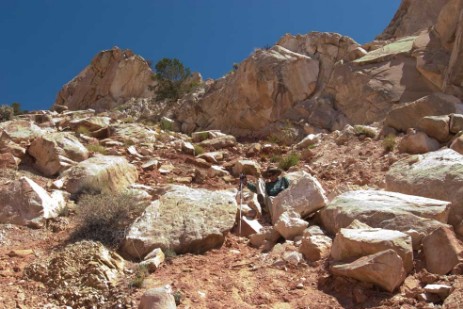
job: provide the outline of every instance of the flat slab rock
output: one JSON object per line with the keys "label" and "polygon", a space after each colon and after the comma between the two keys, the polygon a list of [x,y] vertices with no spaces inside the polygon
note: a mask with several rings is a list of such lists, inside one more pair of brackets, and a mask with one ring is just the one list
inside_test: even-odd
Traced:
{"label": "flat slab rock", "polygon": [[373,190],[359,190],[344,193],[335,198],[327,207],[321,210],[320,215],[323,227],[331,234],[336,234],[340,229],[348,226],[356,219],[374,228],[381,228],[406,232],[410,230],[414,230],[422,236],[427,235],[440,226],[445,226],[447,221],[450,208],[449,202],[392,192]]}
{"label": "flat slab rock", "polygon": [[448,201],[452,202],[449,216],[448,223],[456,227],[461,224],[463,217],[463,190],[461,189],[463,185],[463,156],[451,149],[443,149],[438,151],[421,155],[414,156],[405,160],[399,161],[392,165],[389,171],[386,175],[386,184],[387,190]]}
{"label": "flat slab rock", "polygon": [[130,228],[124,241],[122,251],[133,258],[141,258],[156,248],[161,248],[164,252],[171,251],[178,253],[201,253],[213,248],[220,247],[223,243],[225,234],[233,228],[236,219],[237,205],[234,192],[228,191],[213,191],[202,189],[194,189],[184,186],[172,185],[160,198],[152,203],[145,211],[143,215],[136,220]]}

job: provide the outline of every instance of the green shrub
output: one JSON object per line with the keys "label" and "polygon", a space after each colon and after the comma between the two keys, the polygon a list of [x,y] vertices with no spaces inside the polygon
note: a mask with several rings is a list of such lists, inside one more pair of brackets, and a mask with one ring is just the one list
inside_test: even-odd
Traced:
{"label": "green shrub", "polygon": [[285,170],[285,171],[289,169],[289,168],[298,164],[300,159],[300,155],[294,152],[282,157],[279,162],[278,165],[279,168]]}
{"label": "green shrub", "polygon": [[133,222],[146,208],[146,204],[134,202],[136,199],[134,195],[129,193],[122,193],[116,194],[113,193],[109,194],[99,194],[95,195],[89,194],[85,194],[81,195],[78,201],[76,209],[77,220],[78,224],[76,229],[71,236],[71,240],[75,241],[84,239],[89,240],[99,241],[111,248],[117,248],[125,236],[126,230]]}
{"label": "green shrub", "polygon": [[87,127],[83,126],[79,126],[76,131],[77,134],[79,135],[83,135],[90,136],[90,131]]}
{"label": "green shrub", "polygon": [[367,137],[374,138],[376,137],[376,131],[373,129],[367,126],[359,125],[355,125],[354,128],[354,134],[358,136],[363,135]]}
{"label": "green shrub", "polygon": [[385,137],[382,143],[383,147],[386,152],[390,152],[391,151],[395,148],[396,144],[396,136],[392,134],[390,134],[386,137]]}
{"label": "green shrub", "polygon": [[90,144],[88,145],[87,146],[87,150],[94,153],[99,153],[105,155],[107,154],[107,149],[99,144]]}
{"label": "green shrub", "polygon": [[154,68],[155,72],[153,79],[157,81],[157,85],[152,89],[156,91],[158,101],[166,99],[175,101],[183,96],[183,95],[192,91],[196,85],[189,80],[191,73],[190,69],[186,67],[176,58],[171,59],[167,58],[164,58],[157,62]]}
{"label": "green shrub", "polygon": [[203,147],[199,145],[194,145],[194,152],[196,156],[201,154],[205,153],[205,151]]}
{"label": "green shrub", "polygon": [[0,108],[0,122],[7,121],[11,120],[13,118],[14,114],[14,109],[11,107],[7,105],[1,105]]}

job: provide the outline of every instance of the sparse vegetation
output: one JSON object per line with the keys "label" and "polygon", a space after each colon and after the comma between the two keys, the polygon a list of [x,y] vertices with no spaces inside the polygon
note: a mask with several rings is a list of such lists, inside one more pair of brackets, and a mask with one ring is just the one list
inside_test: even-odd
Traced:
{"label": "sparse vegetation", "polygon": [[1,105],[0,108],[0,122],[7,121],[11,120],[13,118],[14,114],[14,110],[11,106],[5,105]]}
{"label": "sparse vegetation", "polygon": [[90,136],[90,131],[87,127],[83,126],[79,126],[76,131],[76,132],[79,136],[82,135]]}
{"label": "sparse vegetation", "polygon": [[290,122],[287,122],[284,127],[283,127],[279,130],[277,130],[269,135],[267,138],[270,143],[273,143],[281,146],[284,145],[291,145],[297,142],[297,132]]}
{"label": "sparse vegetation", "polygon": [[386,137],[385,137],[382,143],[383,147],[386,152],[390,152],[391,151],[395,148],[396,144],[396,136],[392,134],[390,134]]}
{"label": "sparse vegetation", "polygon": [[300,159],[300,155],[294,152],[282,157],[279,162],[278,165],[279,168],[285,170],[285,171],[289,169],[289,168],[298,164]]}
{"label": "sparse vegetation", "polygon": [[195,144],[197,145],[194,145],[194,151],[195,155],[199,155],[204,153],[205,151],[203,147],[199,145]]}
{"label": "sparse vegetation", "polygon": [[92,240],[99,241],[112,248],[117,248],[124,237],[128,226],[144,211],[146,205],[142,203],[136,203],[133,194],[127,193],[116,194],[112,193],[110,194],[100,194],[96,195],[88,194],[83,194],[79,199],[77,207],[77,214],[78,226],[75,231],[71,236],[71,240]]}
{"label": "sparse vegetation", "polygon": [[367,126],[359,125],[355,125],[354,128],[354,133],[356,136],[360,136],[363,135],[367,137],[374,138],[376,137],[376,131],[373,129]]}
{"label": "sparse vegetation", "polygon": [[144,265],[138,265],[135,271],[134,277],[131,281],[129,285],[130,288],[141,288],[143,285],[143,283],[146,278],[149,274],[148,268]]}
{"label": "sparse vegetation", "polygon": [[107,149],[103,146],[99,144],[91,144],[87,145],[87,150],[93,153],[99,153],[105,155],[107,154]]}

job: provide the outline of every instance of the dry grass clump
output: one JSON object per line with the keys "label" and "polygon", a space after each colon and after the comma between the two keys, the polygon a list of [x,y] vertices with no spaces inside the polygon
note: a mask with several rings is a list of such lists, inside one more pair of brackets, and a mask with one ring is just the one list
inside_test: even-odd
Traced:
{"label": "dry grass clump", "polygon": [[111,248],[117,248],[125,237],[127,229],[133,222],[146,208],[146,204],[140,203],[133,194],[129,193],[113,194],[100,194],[96,195],[88,194],[81,195],[78,202],[76,210],[77,214],[78,226],[71,237],[73,241],[85,239],[90,240],[99,241]]}
{"label": "dry grass clump", "polygon": [[298,164],[300,159],[300,155],[294,152],[282,157],[279,162],[278,165],[279,168],[285,170],[286,172],[289,168]]}
{"label": "dry grass clump", "polygon": [[105,147],[98,144],[91,144],[87,145],[87,150],[94,153],[99,153],[105,155],[107,154],[107,149]]}
{"label": "dry grass clump", "polygon": [[386,152],[390,152],[391,151],[395,148],[396,144],[396,136],[392,134],[390,134],[386,137],[385,137],[382,143],[383,147]]}

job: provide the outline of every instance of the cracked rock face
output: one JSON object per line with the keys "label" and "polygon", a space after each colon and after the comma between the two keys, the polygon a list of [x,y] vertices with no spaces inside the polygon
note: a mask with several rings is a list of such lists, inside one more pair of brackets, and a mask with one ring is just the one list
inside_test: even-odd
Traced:
{"label": "cracked rock face", "polygon": [[122,104],[126,101],[133,97],[138,98],[145,98],[154,96],[154,92],[149,89],[153,84],[152,72],[148,64],[142,57],[135,55],[129,50],[124,50],[114,47],[113,49],[100,52],[85,69],[63,87],[58,94],[54,106],[65,106],[71,110],[78,110],[90,108],[100,111],[107,110]]}

